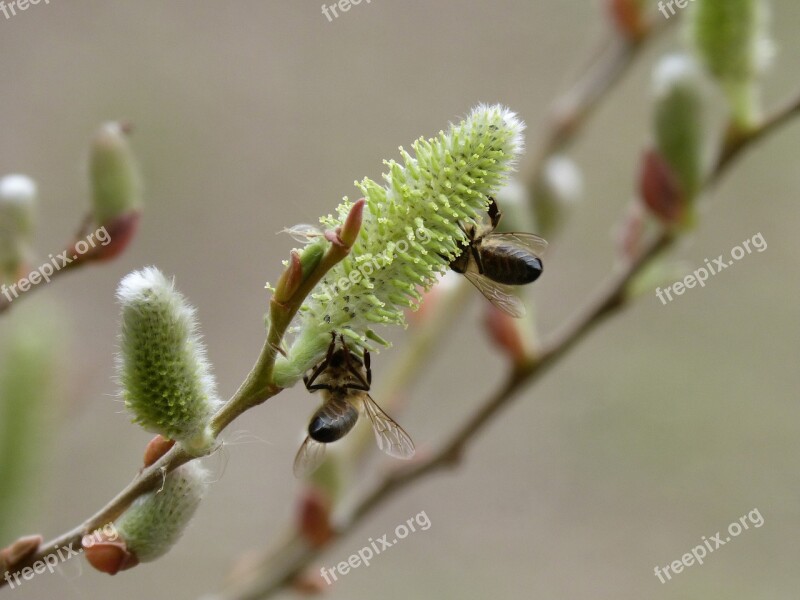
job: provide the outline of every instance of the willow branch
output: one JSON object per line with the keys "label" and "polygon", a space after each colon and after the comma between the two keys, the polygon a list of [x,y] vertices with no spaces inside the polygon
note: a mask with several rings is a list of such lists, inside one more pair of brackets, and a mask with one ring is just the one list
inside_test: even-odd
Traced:
{"label": "willow branch", "polygon": [[586,121],[599,107],[616,85],[630,69],[646,47],[656,36],[668,27],[669,21],[651,16],[651,20],[642,35],[635,38],[627,37],[616,31],[611,31],[606,39],[600,45],[598,51],[592,54],[593,58],[573,85],[553,102],[543,140],[524,176],[530,189],[534,188],[548,158],[567,149],[576,138]]}
{"label": "willow branch", "polygon": [[[70,259],[70,262],[64,265],[50,274],[48,284],[61,277],[67,273],[89,264],[97,264],[93,259],[92,253],[80,254],[75,251],[75,242],[84,238],[92,221],[91,215],[88,215],[82,222],[75,237],[75,241],[67,246],[61,254]],[[13,294],[10,290],[6,292],[6,287],[0,297],[0,315],[10,309],[15,299],[18,304],[22,297],[28,297],[34,290],[45,286],[40,283],[36,285],[33,285],[25,292],[20,291],[18,297],[8,298]],[[136,220],[132,225],[135,230],[136,224]]]}

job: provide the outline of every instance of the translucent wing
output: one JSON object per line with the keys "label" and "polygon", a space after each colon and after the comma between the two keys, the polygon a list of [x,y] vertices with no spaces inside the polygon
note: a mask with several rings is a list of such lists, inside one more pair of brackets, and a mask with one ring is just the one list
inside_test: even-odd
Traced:
{"label": "translucent wing", "polygon": [[539,257],[542,257],[548,246],[548,242],[539,236],[530,233],[518,232],[512,232],[508,233],[492,233],[482,240],[483,245],[495,243],[506,243],[518,246],[529,250]]}
{"label": "translucent wing", "polygon": [[279,233],[285,233],[291,236],[296,241],[303,243],[307,243],[314,238],[322,236],[323,232],[319,228],[309,224],[298,224],[291,227],[282,229]]}
{"label": "translucent wing", "polygon": [[307,476],[314,472],[321,464],[325,455],[325,444],[318,442],[307,436],[297,453],[294,462],[293,470],[294,474],[297,478],[302,478]]}
{"label": "translucent wing", "polygon": [[403,459],[410,459],[415,453],[414,445],[409,435],[375,403],[369,395],[364,394],[363,403],[365,411],[371,422],[379,449],[393,457]]}
{"label": "translucent wing", "polygon": [[515,318],[520,318],[526,315],[526,311],[524,305],[521,299],[515,295],[513,287],[495,282],[480,274],[473,270],[469,270],[463,274],[492,304],[505,313]]}

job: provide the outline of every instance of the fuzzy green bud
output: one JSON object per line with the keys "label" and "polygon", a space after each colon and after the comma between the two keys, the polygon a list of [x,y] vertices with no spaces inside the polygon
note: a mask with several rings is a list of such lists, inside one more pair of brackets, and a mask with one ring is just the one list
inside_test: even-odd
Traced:
{"label": "fuzzy green bud", "polygon": [[36,183],[25,175],[9,175],[0,179],[0,282],[16,280],[28,261],[31,253],[31,239],[33,234],[36,208]]}
{"label": "fuzzy green bud", "polygon": [[548,158],[545,162],[532,190],[533,198],[533,209],[536,219],[536,232],[544,237],[549,238],[559,232],[565,223],[573,207],[579,202],[583,195],[583,177],[581,171],[575,162],[566,156],[556,155]]}
{"label": "fuzzy green bud", "polygon": [[192,461],[178,468],[167,475],[161,489],[147,493],[137,499],[114,523],[114,528],[130,553],[140,562],[153,561],[167,553],[178,541],[193,516],[209,485],[207,471],[196,461]]}
{"label": "fuzzy green bud", "polygon": [[687,22],[690,39],[704,66],[720,85],[728,98],[734,123],[741,129],[747,129],[753,126],[759,117],[757,80],[760,73],[769,61],[772,53],[771,42],[766,34],[768,7],[765,0],[696,0]]}
{"label": "fuzzy green bud", "polygon": [[531,209],[531,205],[528,190],[525,186],[516,179],[511,179],[493,195],[502,216],[497,230],[501,232],[526,231],[539,231],[536,217]]}
{"label": "fuzzy green bud", "polygon": [[100,225],[109,225],[121,218],[140,211],[142,202],[142,186],[137,163],[129,143],[126,126],[117,122],[110,122],[103,125],[92,139],[90,153],[90,176],[93,199],[93,211],[95,222]]}
{"label": "fuzzy green bud", "polygon": [[123,397],[136,422],[149,431],[180,442],[186,451],[193,454],[204,454],[214,446],[214,439],[209,427],[210,419],[219,403],[214,380],[205,357],[205,350],[197,330],[195,311],[160,271],[153,266],[127,275],[118,286],[117,296],[122,308],[121,350],[118,362],[118,369]]}
{"label": "fuzzy green bud", "polygon": [[690,57],[681,55],[673,55],[664,58],[655,68],[653,81],[656,98],[654,116],[654,125],[656,145],[659,153],[670,167],[679,184],[683,215],[686,221],[691,221],[691,208],[703,185],[704,168],[703,161],[705,128],[702,80],[699,70]]}
{"label": "fuzzy green bud", "polygon": [[54,391],[58,364],[57,358],[63,334],[51,309],[30,312],[22,311],[14,316],[12,329],[2,334],[3,358],[0,367],[0,540],[7,541],[9,537],[21,533],[16,531],[32,504],[31,493],[36,491],[35,480],[44,456],[48,455],[48,421],[53,412]]}
{"label": "fuzzy green bud", "polygon": [[[482,219],[488,205],[488,199],[504,182],[522,148],[524,124],[506,107],[482,105],[474,109],[467,118],[431,139],[419,138],[413,145],[414,157],[401,148],[402,164],[392,160],[385,163],[384,186],[368,178],[356,183],[366,201],[359,233],[348,256],[327,273],[301,308],[296,329],[301,332],[290,349],[288,358],[279,360],[275,368],[276,384],[290,385],[325,352],[333,330],[357,346],[372,348],[366,332],[378,325],[405,325],[404,310],[417,308],[421,297],[419,289],[427,290],[448,267],[451,260],[462,252],[467,242],[462,225],[475,224]],[[320,220],[328,230],[336,231],[343,227],[354,203],[345,198],[336,214]]]}
{"label": "fuzzy green bud", "polygon": [[302,274],[304,280],[314,271],[320,262],[325,252],[325,246],[320,242],[312,243],[304,248],[300,255],[300,261],[302,269]]}

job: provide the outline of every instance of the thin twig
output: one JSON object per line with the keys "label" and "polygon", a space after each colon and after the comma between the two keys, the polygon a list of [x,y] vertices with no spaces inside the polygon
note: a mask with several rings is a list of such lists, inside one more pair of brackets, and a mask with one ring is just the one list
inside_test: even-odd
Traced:
{"label": "thin twig", "polygon": [[597,110],[609,93],[633,65],[642,52],[655,37],[667,28],[669,21],[652,17],[645,34],[638,38],[625,37],[614,31],[600,45],[598,52],[594,53],[590,62],[576,82],[564,93],[552,103],[547,128],[539,148],[523,174],[529,189],[535,189],[547,161],[550,157],[567,149],[575,139],[589,117]]}
{"label": "thin twig", "polygon": [[800,115],[800,93],[798,96],[764,120],[760,125],[744,132],[735,133],[733,129],[727,140],[724,148],[717,160],[712,176],[712,181],[721,176],[732,163],[743,154],[745,150],[754,146],[759,142],[786,124],[796,116]]}

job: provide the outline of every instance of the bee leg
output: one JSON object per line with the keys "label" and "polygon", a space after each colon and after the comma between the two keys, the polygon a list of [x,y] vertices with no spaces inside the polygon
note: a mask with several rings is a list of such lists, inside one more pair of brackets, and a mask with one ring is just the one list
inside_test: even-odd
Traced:
{"label": "bee leg", "polygon": [[355,370],[351,364],[350,371],[358,381],[358,385],[346,385],[347,389],[352,389],[362,391],[369,391],[371,387],[372,374],[371,367],[371,361],[369,352],[365,349],[364,354],[364,365],[366,372],[366,380],[361,373]]}
{"label": "bee leg", "polygon": [[495,229],[498,225],[502,217],[502,214],[499,209],[494,198],[489,196],[490,203],[488,207],[488,213],[490,220],[492,229]]}
{"label": "bee leg", "polygon": [[363,392],[368,392],[370,387],[372,384],[372,362],[369,355],[369,350],[364,350],[364,369],[367,373],[367,377],[365,380],[363,375],[354,369],[350,369],[351,373],[356,376],[360,384],[359,386],[352,385],[347,387],[354,390],[359,390]]}
{"label": "bee leg", "polygon": [[[369,355],[368,351],[364,350],[365,364],[369,378],[366,381],[359,370],[357,370],[353,363],[352,356],[350,353],[349,349],[343,342],[343,348],[345,352],[345,358],[347,370],[354,376],[357,381],[356,385],[351,384],[344,387],[347,389],[353,389],[363,391],[369,391],[370,387],[370,379],[371,379],[369,367]],[[361,360],[357,362],[361,365]]]}
{"label": "bee leg", "polygon": [[482,275],[484,274],[484,269],[481,258],[480,253],[476,247],[473,245],[469,247],[472,255],[478,269],[479,274]]}
{"label": "bee leg", "polygon": [[313,385],[314,382],[327,367],[329,364],[334,351],[336,338],[335,337],[335,333],[332,333],[333,338],[327,352],[326,357],[314,370],[310,376],[304,376],[303,380],[306,387],[310,392],[316,389],[324,389]]}
{"label": "bee leg", "polygon": [[314,385],[307,385],[307,390],[312,392],[314,391],[321,390],[325,390],[332,391],[332,389],[331,385],[327,384],[316,384]]}
{"label": "bee leg", "polygon": [[303,379],[305,386],[310,392],[314,386],[314,382],[319,376],[326,368],[328,364],[328,359],[326,358],[316,367],[310,376],[304,376]]}

